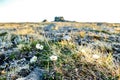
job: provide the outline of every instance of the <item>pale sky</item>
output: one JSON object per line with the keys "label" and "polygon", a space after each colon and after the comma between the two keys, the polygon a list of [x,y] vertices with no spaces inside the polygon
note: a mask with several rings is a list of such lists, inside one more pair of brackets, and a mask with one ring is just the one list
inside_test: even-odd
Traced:
{"label": "pale sky", "polygon": [[55,16],[62,16],[67,20],[82,22],[111,22],[120,23],[120,0],[0,0],[0,22],[40,22],[45,19],[47,19],[49,21],[53,21]]}

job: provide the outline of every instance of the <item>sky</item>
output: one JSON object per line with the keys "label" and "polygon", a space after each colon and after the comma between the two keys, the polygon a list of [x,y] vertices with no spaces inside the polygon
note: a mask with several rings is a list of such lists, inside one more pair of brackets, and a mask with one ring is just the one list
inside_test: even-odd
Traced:
{"label": "sky", "polygon": [[62,16],[67,20],[82,22],[107,22],[120,23],[120,0],[0,0],[0,22],[40,22],[46,19],[49,21],[53,21],[55,16]]}

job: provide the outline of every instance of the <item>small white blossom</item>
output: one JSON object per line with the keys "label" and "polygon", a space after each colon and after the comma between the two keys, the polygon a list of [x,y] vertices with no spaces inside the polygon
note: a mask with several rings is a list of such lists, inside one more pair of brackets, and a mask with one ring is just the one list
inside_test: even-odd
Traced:
{"label": "small white blossom", "polygon": [[57,60],[57,56],[53,55],[51,56],[50,57],[51,62],[52,61],[56,61]]}
{"label": "small white blossom", "polygon": [[86,52],[83,48],[81,51],[82,53],[86,53]]}
{"label": "small white blossom", "polygon": [[79,69],[75,68],[75,71],[78,72],[78,70]]}
{"label": "small white blossom", "polygon": [[99,59],[101,57],[99,55],[95,54],[91,57],[95,59]]}
{"label": "small white blossom", "polygon": [[40,50],[43,50],[44,46],[43,48],[43,45],[40,45]]}
{"label": "small white blossom", "polygon": [[40,48],[40,44],[36,44],[36,48],[39,49]]}
{"label": "small white blossom", "polygon": [[37,57],[35,56],[34,56],[30,59],[30,63],[35,63],[37,61]]}
{"label": "small white blossom", "polygon": [[36,48],[42,50],[44,48],[43,45],[37,44],[36,43]]}

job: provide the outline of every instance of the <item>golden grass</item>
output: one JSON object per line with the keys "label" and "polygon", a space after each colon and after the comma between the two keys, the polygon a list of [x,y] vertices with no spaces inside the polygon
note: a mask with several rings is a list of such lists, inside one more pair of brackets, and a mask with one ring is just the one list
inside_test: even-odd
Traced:
{"label": "golden grass", "polygon": [[18,29],[15,33],[14,31],[14,34],[20,35],[33,34],[34,32],[34,30],[33,29],[29,27],[30,28],[26,28],[19,30]]}
{"label": "golden grass", "polygon": [[[55,30],[56,30],[60,27],[67,26],[73,26],[77,28],[83,27],[87,27],[95,29],[98,29],[99,31],[100,27],[101,26],[97,26],[97,23],[92,22],[94,23],[87,23],[83,22],[85,23],[79,22],[47,22],[43,23],[45,22],[35,23],[31,23],[25,22],[27,23],[0,23],[0,29],[1,27],[7,29],[14,28],[18,29],[16,28],[26,27],[24,26],[29,27],[38,27],[42,25],[56,24],[56,26],[57,26]],[[120,25],[120,24],[114,23],[103,23],[106,27],[119,27]],[[119,31],[120,31],[119,28],[115,29]]]}
{"label": "golden grass", "polygon": [[[76,74],[79,74],[76,77],[79,78],[81,78],[86,75],[87,77],[87,78],[91,76],[91,75],[95,77],[95,80],[98,76],[96,75],[97,71],[98,73],[101,72],[107,77],[111,75],[113,77],[119,76],[120,78],[120,66],[116,66],[116,64],[112,61],[114,60],[112,55],[110,54],[112,53],[108,53],[108,55],[103,53],[99,52],[99,50],[95,49],[95,50],[90,47],[82,46],[81,46],[77,49],[80,51],[73,52],[75,53],[71,56],[67,56],[69,55],[65,56],[64,54],[60,55],[63,57],[60,57],[65,59],[63,59],[65,64],[66,64],[66,67],[68,66],[68,68],[71,66],[72,67],[73,66],[73,68],[71,68],[70,67],[70,71],[69,73],[69,69],[68,69],[67,70],[64,68],[62,67],[65,66],[64,64],[61,64],[61,68],[59,65],[58,69],[59,69],[58,71],[62,72],[63,75],[69,77],[70,80],[70,76],[71,78],[73,74],[75,78],[75,73]],[[100,56],[100,58],[96,59],[95,60],[92,56],[95,54],[96,54]],[[77,69],[79,70],[76,72],[74,72],[75,67]],[[79,69],[82,67],[82,70]],[[80,66],[77,65],[82,65]],[[73,65],[74,65],[76,66],[74,66]]]}
{"label": "golden grass", "polygon": [[115,31],[120,32],[120,27],[116,28],[115,29],[114,27]]}
{"label": "golden grass", "polygon": [[79,33],[81,38],[84,38],[86,36],[86,32],[84,31],[80,31]]}
{"label": "golden grass", "polygon": [[23,27],[33,27],[31,26],[35,27],[40,25],[40,23],[29,23],[25,22],[27,23],[0,23],[0,29],[1,27],[7,29],[15,28],[15,29]]}

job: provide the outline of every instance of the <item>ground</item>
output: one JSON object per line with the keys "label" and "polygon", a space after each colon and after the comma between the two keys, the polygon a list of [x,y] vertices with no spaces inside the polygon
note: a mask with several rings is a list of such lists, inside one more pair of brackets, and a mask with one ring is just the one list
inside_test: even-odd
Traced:
{"label": "ground", "polygon": [[0,76],[0,80],[10,80],[8,79],[17,80],[30,80],[28,79],[34,80],[34,76],[38,80],[120,80],[120,24],[116,23],[91,23],[69,22],[42,22],[40,23],[0,23]]}

